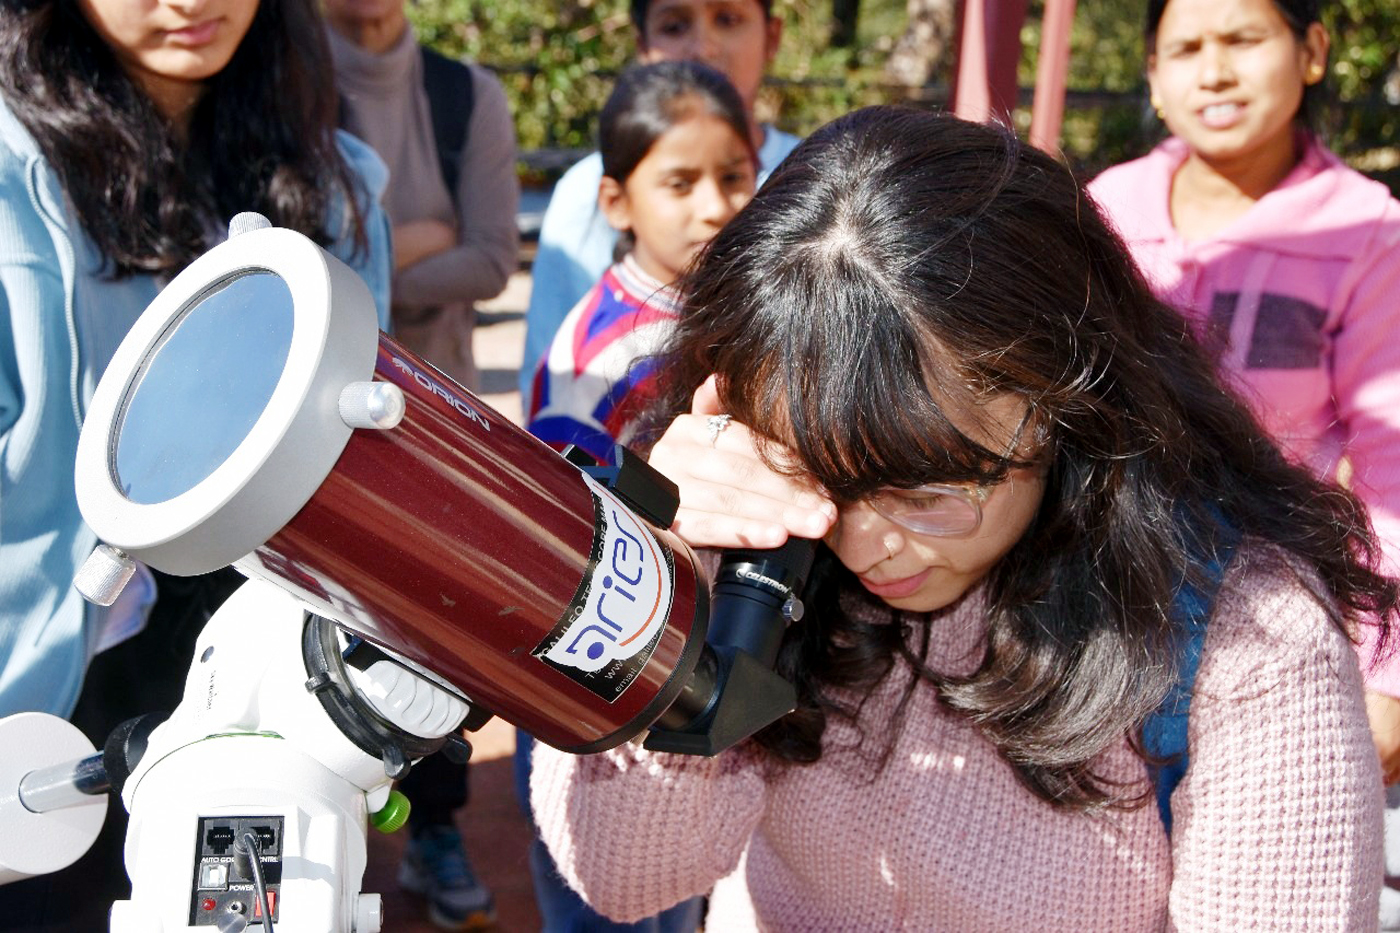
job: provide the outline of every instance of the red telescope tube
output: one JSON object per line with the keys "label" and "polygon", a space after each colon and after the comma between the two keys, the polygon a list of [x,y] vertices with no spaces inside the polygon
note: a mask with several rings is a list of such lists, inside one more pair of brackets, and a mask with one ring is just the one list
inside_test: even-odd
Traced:
{"label": "red telescope tube", "polygon": [[406,399],[406,415],[394,429],[355,431],[327,479],[288,524],[238,564],[247,573],[275,578],[317,610],[365,638],[424,667],[484,706],[554,747],[581,753],[607,749],[641,732],[665,710],[680,691],[702,649],[708,606],[689,547],[671,533],[648,524],[570,463],[389,338],[380,336],[374,379],[398,385]]}

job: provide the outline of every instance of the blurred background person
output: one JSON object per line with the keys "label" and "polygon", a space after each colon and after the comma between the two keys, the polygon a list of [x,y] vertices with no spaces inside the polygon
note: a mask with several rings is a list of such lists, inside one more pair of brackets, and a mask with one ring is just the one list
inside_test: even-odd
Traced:
{"label": "blurred background person", "polygon": [[[453,61],[419,45],[405,14],[405,0],[327,0],[324,5],[342,105],[342,125],[374,146],[388,165],[390,178],[383,205],[393,225],[394,265],[392,300],[395,339],[470,389],[480,389],[472,348],[475,302],[497,296],[518,264],[517,212],[519,196],[515,131],[503,88],[493,74],[478,65]],[[411,800],[410,835],[397,878],[402,887],[425,898],[430,922],[446,930],[480,929],[495,923],[495,899],[474,871],[453,816],[469,800],[469,767],[435,754],[418,763],[399,787]]]}
{"label": "blurred background person", "polygon": [[472,349],[475,303],[497,296],[518,264],[519,240],[516,220],[519,198],[515,128],[499,79],[482,66],[451,60],[419,45],[404,12],[404,0],[327,0],[325,7],[338,87],[343,101],[342,125],[370,144],[387,163],[391,179],[383,203],[393,225],[394,263],[392,302],[395,338],[469,389],[480,389]]}
{"label": "blurred background person", "polygon": [[[735,87],[745,105],[752,143],[759,156],[759,184],[796,144],[797,138],[755,120],[754,107],[766,70],[777,54],[782,34],[782,20],[773,14],[772,0],[633,0],[630,7],[640,62],[699,61],[723,73]],[[598,191],[603,172],[601,156],[595,152],[570,168],[555,186],[543,221],[535,260],[520,383],[523,412],[531,409],[530,393],[533,376],[564,317],[613,263],[617,234],[598,208]]]}
{"label": "blurred background person", "polygon": [[757,163],[742,103],[724,75],[697,63],[677,62],[634,67],[623,73],[600,116],[599,137],[603,171],[598,198],[600,211],[619,236],[619,250],[626,250],[567,315],[536,375],[528,430],[559,450],[573,443],[601,462],[608,462],[614,443],[631,443],[638,417],[654,393],[655,359],[677,319],[680,300],[673,287],[686,266],[754,194]]}
{"label": "blurred background person", "polygon": [[[1400,206],[1384,186],[1345,166],[1320,140],[1312,125],[1327,69],[1330,41],[1316,0],[1149,0],[1146,32],[1151,102],[1172,136],[1143,158],[1109,169],[1089,189],[1117,226],[1159,296],[1189,316],[1224,371],[1287,453],[1325,478],[1340,474],[1368,507],[1390,575],[1400,573],[1400,268]],[[1368,710],[1389,793],[1388,824],[1400,817],[1400,658],[1376,659],[1368,637],[1362,647]],[[1381,901],[1385,929],[1400,929],[1400,892],[1391,888],[1400,872],[1400,831],[1387,830],[1387,889]]]}

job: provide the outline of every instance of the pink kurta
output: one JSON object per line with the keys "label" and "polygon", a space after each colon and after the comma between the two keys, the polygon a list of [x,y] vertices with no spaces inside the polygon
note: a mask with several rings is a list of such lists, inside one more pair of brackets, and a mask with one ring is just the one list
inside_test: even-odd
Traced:
{"label": "pink kurta", "polygon": [[[1194,320],[1208,348],[1219,354],[1221,365],[1269,431],[1290,454],[1324,476],[1333,476],[1344,455],[1352,470],[1351,486],[1367,505],[1383,547],[1386,573],[1400,576],[1400,205],[1384,186],[1348,168],[1325,147],[1305,137],[1303,157],[1290,175],[1240,217],[1211,237],[1188,242],[1177,235],[1168,209],[1172,180],[1188,153],[1185,143],[1171,138],[1144,157],[1103,172],[1088,189],[1117,228],[1158,296]],[[1368,672],[1368,687],[1400,697],[1399,656]]]}

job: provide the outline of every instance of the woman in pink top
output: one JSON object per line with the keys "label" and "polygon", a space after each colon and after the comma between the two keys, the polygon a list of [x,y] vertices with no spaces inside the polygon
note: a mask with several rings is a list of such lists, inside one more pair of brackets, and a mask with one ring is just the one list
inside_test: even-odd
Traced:
{"label": "woman in pink top", "polygon": [[[1265,426],[1294,458],[1325,477],[1348,471],[1349,483],[1369,508],[1389,575],[1400,571],[1400,298],[1400,205],[1383,186],[1346,167],[1308,129],[1309,110],[1326,73],[1328,41],[1316,0],[1151,0],[1147,19],[1148,69],[1154,104],[1173,136],[1145,157],[1104,172],[1089,188],[1124,237],[1159,297],[1183,311]],[[1361,647],[1371,726],[1387,785],[1387,888],[1382,897],[1382,927],[1400,929],[1400,844],[1400,658],[1378,658],[1370,638]]]}
{"label": "woman in pink top", "polygon": [[[1145,157],[1106,171],[1089,188],[1117,228],[1158,296],[1189,316],[1201,338],[1268,430],[1295,460],[1330,478],[1345,462],[1350,485],[1369,508],[1389,575],[1400,570],[1400,207],[1384,186],[1348,168],[1308,130],[1308,113],[1325,75],[1329,43],[1316,0],[1150,0],[1147,20],[1148,70],[1154,106],[1173,136]],[[1400,657],[1374,663],[1369,645],[1363,654],[1372,726],[1388,785],[1400,776]]]}
{"label": "woman in pink top", "polygon": [[[1001,130],[927,112],[874,107],[838,120],[803,143],[711,244],[682,286],[685,306],[667,364],[669,425],[652,450],[652,464],[678,482],[682,502],[674,529],[694,546],[775,546],[791,534],[822,538],[802,619],[787,630],[777,666],[798,688],[798,709],[745,743],[710,760],[624,748],[580,759],[539,748],[532,797],[541,830],[567,880],[603,913],[628,920],[713,888],[708,929],[1092,931],[1374,929],[1379,878],[1381,783],[1346,625],[1363,612],[1388,620],[1397,610],[1396,585],[1370,569],[1375,548],[1357,499],[1287,460],[1217,377],[1177,314],[1154,298],[1116,239],[1062,166]],[[1156,807],[1151,728],[1183,677],[1191,681],[1189,710],[1172,704],[1186,738],[1183,777]]]}

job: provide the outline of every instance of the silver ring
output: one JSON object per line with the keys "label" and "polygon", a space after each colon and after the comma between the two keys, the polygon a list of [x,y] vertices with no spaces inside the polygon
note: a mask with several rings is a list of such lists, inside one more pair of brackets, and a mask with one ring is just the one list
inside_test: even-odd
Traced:
{"label": "silver ring", "polygon": [[708,416],[706,423],[709,441],[712,447],[716,446],[718,437],[729,425],[732,419],[731,414],[719,414]]}

